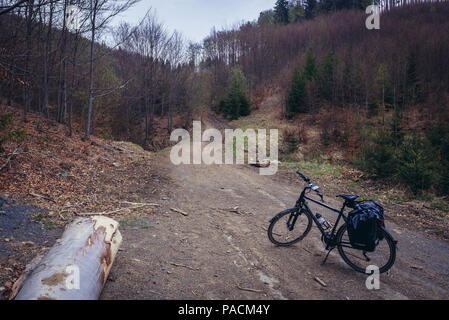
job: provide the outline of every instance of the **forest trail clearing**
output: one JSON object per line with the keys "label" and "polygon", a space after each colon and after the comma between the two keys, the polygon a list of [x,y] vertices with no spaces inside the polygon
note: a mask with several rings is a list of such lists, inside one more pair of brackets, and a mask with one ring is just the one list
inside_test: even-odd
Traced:
{"label": "forest trail clearing", "polygon": [[[425,235],[402,228],[388,220],[388,207],[386,211],[388,228],[399,242],[396,264],[388,274],[381,275],[380,290],[369,291],[365,286],[366,276],[355,272],[344,263],[336,251],[332,253],[326,265],[320,266],[325,254],[318,230],[314,227],[305,240],[289,248],[277,248],[268,239],[266,230],[269,221],[275,214],[294,204],[303,183],[283,178],[284,172],[272,177],[259,175],[258,169],[249,166],[225,165],[171,165],[168,152],[157,154],[152,166],[163,178],[159,189],[165,191],[158,200],[161,205],[150,217],[122,224],[123,244],[101,299],[344,299],[449,299],[449,245],[445,242],[427,239]],[[341,204],[323,188],[326,202],[336,207]],[[330,221],[335,221],[335,217],[330,213],[320,211]],[[327,286],[320,284],[315,278],[321,279]]]}

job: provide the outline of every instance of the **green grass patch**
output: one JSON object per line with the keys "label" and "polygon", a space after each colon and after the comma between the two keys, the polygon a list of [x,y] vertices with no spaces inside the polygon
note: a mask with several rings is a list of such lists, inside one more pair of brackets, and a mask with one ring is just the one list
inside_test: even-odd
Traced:
{"label": "green grass patch", "polygon": [[145,152],[145,151],[142,146],[139,145],[131,142],[125,142],[125,144],[126,144],[133,147],[141,152]]}
{"label": "green grass patch", "polygon": [[45,221],[41,221],[41,226],[47,230],[53,230],[55,227],[54,223],[52,221],[44,220]]}
{"label": "green grass patch", "polygon": [[157,151],[156,153],[161,153],[159,154],[170,152],[172,147],[168,147]]}
{"label": "green grass patch", "polygon": [[148,220],[136,217],[127,217],[121,220],[120,221],[120,226],[127,227],[136,227],[142,229],[149,229],[151,226],[150,222]]}
{"label": "green grass patch", "polygon": [[434,209],[436,209],[444,211],[449,212],[449,203],[446,201],[439,199],[438,199],[435,198],[430,201],[430,206]]}
{"label": "green grass patch", "polygon": [[406,196],[394,195],[395,194],[388,196],[387,195],[388,200],[389,200],[395,203],[400,204],[401,204],[410,200],[410,197]]}
{"label": "green grass patch", "polygon": [[307,176],[331,176],[336,178],[340,176],[343,170],[341,167],[331,164],[326,161],[319,162],[299,161],[285,161],[281,163],[281,168],[283,167],[289,171],[294,171],[299,170],[303,172]]}

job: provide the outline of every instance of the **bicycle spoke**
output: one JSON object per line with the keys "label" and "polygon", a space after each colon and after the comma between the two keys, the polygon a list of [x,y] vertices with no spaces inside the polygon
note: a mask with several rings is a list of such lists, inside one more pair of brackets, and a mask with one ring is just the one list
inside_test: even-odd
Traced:
{"label": "bicycle spoke", "polygon": [[360,250],[352,246],[349,241],[346,225],[339,234],[338,247],[340,254],[345,262],[357,271],[364,273],[368,266],[376,266],[381,270],[388,270],[394,262],[395,254],[394,250],[395,250],[392,240],[386,236],[384,240],[380,241],[373,252],[369,251]]}
{"label": "bicycle spoke", "polygon": [[293,244],[303,239],[307,234],[310,230],[312,221],[308,214],[299,214],[296,212],[291,212],[287,211],[276,218],[271,224],[268,231],[270,240],[277,245],[286,246]]}
{"label": "bicycle spoke", "polygon": [[363,258],[355,255],[351,253],[346,253],[346,254],[354,257],[360,260],[362,260],[366,261],[367,260]]}

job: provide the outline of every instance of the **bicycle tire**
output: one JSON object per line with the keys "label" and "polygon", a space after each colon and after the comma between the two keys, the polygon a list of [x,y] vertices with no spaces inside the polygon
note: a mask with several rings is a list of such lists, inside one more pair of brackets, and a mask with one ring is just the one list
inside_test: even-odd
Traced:
{"label": "bicycle tire", "polygon": [[[394,240],[390,234],[383,229],[379,227],[379,232],[383,233],[384,238],[382,241],[387,241],[390,251],[390,255],[387,262],[383,267],[379,267],[379,273],[384,273],[391,269],[395,262],[396,256],[396,244]],[[337,247],[340,255],[346,264],[356,271],[361,273],[366,274],[366,269],[360,267],[355,264],[350,260],[346,254],[343,249],[342,243],[342,239],[344,234],[347,229],[347,225],[345,224],[340,227],[337,233],[336,237],[337,243]]]}
{"label": "bicycle tire", "polygon": [[[276,245],[278,246],[287,247],[297,243],[302,240],[307,236],[311,229],[313,220],[311,216],[310,217],[310,213],[305,210],[301,210],[301,216],[303,215],[308,218],[306,219],[308,220],[306,229],[305,230],[300,236],[291,241],[287,242],[283,242],[277,241],[273,235],[273,229],[278,222],[286,215],[290,215],[292,213],[296,211],[298,211],[298,209],[288,209],[278,214],[271,222],[269,227],[267,231],[268,232],[268,236],[271,242]],[[287,227],[286,228],[288,231]]]}

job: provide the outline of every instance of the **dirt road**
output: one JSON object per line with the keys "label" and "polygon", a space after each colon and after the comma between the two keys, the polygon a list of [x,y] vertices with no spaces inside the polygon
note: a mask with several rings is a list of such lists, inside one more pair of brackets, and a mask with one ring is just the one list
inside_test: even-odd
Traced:
{"label": "dirt road", "polygon": [[[213,165],[189,165],[173,166],[169,160],[169,152],[156,154],[153,164],[159,182],[156,193],[150,188],[146,192],[146,199],[158,202],[162,206],[147,218],[122,221],[123,246],[113,267],[110,278],[101,299],[444,299],[449,299],[449,247],[447,243],[428,239],[422,234],[408,230],[389,222],[387,227],[399,241],[399,249],[395,266],[387,275],[381,275],[381,290],[371,291],[365,287],[366,277],[353,271],[342,260],[336,251],[331,255],[326,265],[320,266],[325,254],[318,230],[314,227],[306,240],[289,248],[279,248],[269,242],[266,231],[270,219],[278,212],[294,204],[302,184],[299,180],[283,179],[287,175],[282,173],[272,177],[258,175],[258,169],[246,166]],[[326,194],[325,200],[330,204],[339,207],[335,195]],[[169,209],[175,208],[187,212],[188,217]],[[328,221],[335,221],[332,213],[324,214]],[[316,276],[326,283],[326,288],[316,281]],[[240,213],[230,212],[238,205]]]}

